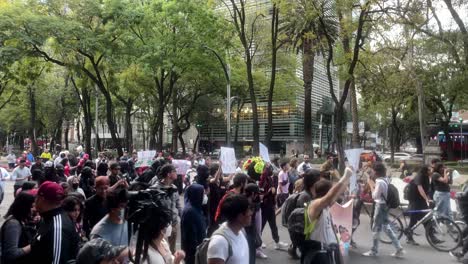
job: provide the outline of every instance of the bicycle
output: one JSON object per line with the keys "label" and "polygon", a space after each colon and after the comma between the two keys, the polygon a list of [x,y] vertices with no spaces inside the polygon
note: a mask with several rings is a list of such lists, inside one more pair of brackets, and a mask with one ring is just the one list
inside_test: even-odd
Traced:
{"label": "bicycle", "polygon": [[[462,232],[459,226],[451,219],[447,217],[436,214],[436,209],[424,209],[422,210],[402,210],[402,213],[397,216],[389,214],[389,224],[398,239],[402,237],[405,232],[413,232],[421,225],[425,225],[425,235],[428,242],[435,249],[442,252],[448,252],[454,250],[460,246],[463,240]],[[426,213],[426,215],[408,230],[408,224],[405,216],[417,213]],[[391,242],[390,238],[386,236],[381,236],[380,241],[386,244],[390,244]]]}

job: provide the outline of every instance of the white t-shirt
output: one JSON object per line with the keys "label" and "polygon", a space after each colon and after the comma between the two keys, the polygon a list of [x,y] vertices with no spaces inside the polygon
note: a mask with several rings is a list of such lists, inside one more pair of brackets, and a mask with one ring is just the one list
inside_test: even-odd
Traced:
{"label": "white t-shirt", "polygon": [[232,250],[233,254],[229,258],[229,247],[228,242],[223,236],[219,235],[212,235],[209,245],[207,254],[209,259],[221,259],[225,261],[228,260],[225,264],[244,264],[249,262],[249,250],[248,243],[243,231],[240,231],[237,235],[228,227],[226,222],[221,225],[221,228],[225,228],[224,233],[229,240]]}
{"label": "white t-shirt", "polygon": [[27,179],[31,174],[30,169],[27,167],[22,168],[22,170],[18,165],[13,171],[11,177],[12,175],[12,180],[15,180],[15,184],[14,185],[18,186],[22,186],[22,185]]}
{"label": "white t-shirt", "polygon": [[162,256],[160,252],[151,246],[148,247],[148,255],[146,259],[142,261],[142,264],[173,264],[174,260],[174,259],[173,255],[172,255],[168,244],[164,238],[161,242],[162,246],[166,249],[167,254],[166,256]]}
{"label": "white t-shirt", "polygon": [[[376,181],[375,188],[373,193],[372,196],[375,202],[380,204],[384,204],[387,202],[385,201],[386,197],[387,199],[388,185],[387,181],[383,178],[377,178]],[[382,197],[385,197],[385,199],[384,198]]]}
{"label": "white t-shirt", "polygon": [[311,164],[310,163],[302,162],[302,164],[301,162],[297,168],[297,170],[299,174],[300,175],[304,174],[307,170],[312,168]]}

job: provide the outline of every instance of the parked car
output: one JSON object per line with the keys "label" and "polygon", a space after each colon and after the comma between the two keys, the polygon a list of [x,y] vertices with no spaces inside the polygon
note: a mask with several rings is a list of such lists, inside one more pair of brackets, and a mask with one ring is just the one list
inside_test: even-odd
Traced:
{"label": "parked car", "polygon": [[410,161],[414,161],[423,162],[424,156],[423,154],[414,154],[409,157],[405,157],[400,159],[401,160]]}
{"label": "parked car", "polygon": [[[399,161],[405,158],[410,158],[411,156],[411,154],[403,152],[395,152],[394,155],[394,161]],[[390,154],[383,156],[383,160],[386,162],[390,162],[391,160],[391,154]]]}

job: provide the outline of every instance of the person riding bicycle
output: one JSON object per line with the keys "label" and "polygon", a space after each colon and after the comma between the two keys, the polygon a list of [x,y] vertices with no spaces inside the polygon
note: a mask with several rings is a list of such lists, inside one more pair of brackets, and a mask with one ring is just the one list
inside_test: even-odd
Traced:
{"label": "person riding bicycle", "polygon": [[[432,176],[432,172],[431,168],[427,164],[421,168],[416,176],[408,183],[410,188],[408,194],[409,194],[408,199],[409,203],[408,210],[416,211],[417,210],[423,210],[428,209],[430,204],[433,202],[429,196],[431,184],[430,179]],[[405,231],[405,235],[407,236],[407,244],[415,245],[419,245],[413,238],[413,234],[411,228],[427,214],[424,212],[416,212],[410,214],[410,222],[408,227]],[[434,237],[432,241],[436,242],[439,240]],[[425,228],[429,228],[427,224],[425,224]]]}

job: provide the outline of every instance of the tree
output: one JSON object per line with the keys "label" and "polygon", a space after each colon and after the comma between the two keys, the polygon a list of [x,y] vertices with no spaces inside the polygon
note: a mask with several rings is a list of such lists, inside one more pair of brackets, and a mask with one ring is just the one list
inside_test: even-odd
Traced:
{"label": "tree", "polygon": [[226,8],[230,17],[230,21],[235,29],[236,34],[240,41],[243,49],[243,55],[245,61],[249,95],[250,102],[252,110],[253,141],[253,155],[259,155],[259,126],[257,102],[254,80],[253,69],[253,59],[258,48],[255,44],[254,39],[257,29],[257,20],[264,15],[260,14],[254,14],[254,17],[249,17],[246,8],[246,0],[222,0],[222,2]]}

